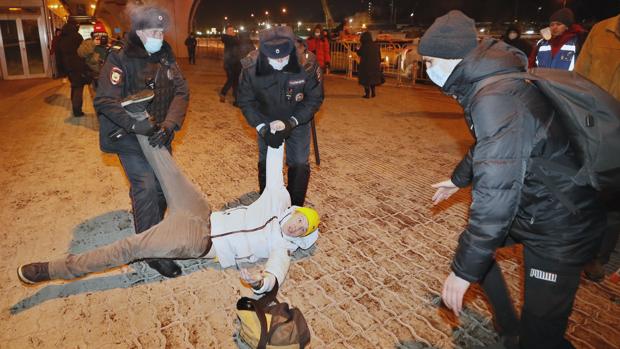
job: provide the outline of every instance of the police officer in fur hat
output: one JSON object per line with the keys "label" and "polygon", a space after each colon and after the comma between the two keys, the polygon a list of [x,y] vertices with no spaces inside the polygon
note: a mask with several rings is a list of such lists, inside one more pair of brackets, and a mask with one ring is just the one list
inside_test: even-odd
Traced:
{"label": "police officer in fur hat", "polygon": [[287,189],[291,196],[292,205],[303,206],[310,176],[309,160],[311,129],[310,123],[323,101],[322,73],[314,56],[310,54],[306,63],[302,65],[299,61],[295,45],[296,38],[290,27],[280,26],[264,30],[259,33],[259,49],[250,53],[242,62],[243,68],[239,87],[238,104],[249,124],[257,130],[259,151],[258,173],[260,192],[264,191],[266,174],[265,164],[268,146],[277,148],[284,142],[286,146],[286,158],[288,169],[288,182]]}
{"label": "police officer in fur hat", "polygon": [[[94,105],[100,121],[100,146],[102,151],[117,154],[130,183],[130,193],[135,230],[138,234],[143,232],[163,219],[167,204],[156,176],[144,155],[136,138],[137,134],[148,136],[151,146],[170,148],[175,132],[180,129],[183,123],[189,102],[189,91],[187,83],[177,64],[171,48],[164,38],[164,34],[170,23],[170,15],[160,7],[148,5],[139,5],[127,8],[131,22],[131,29],[124,41],[123,47],[111,51],[101,71]],[[120,103],[123,99],[125,104],[128,96],[138,99],[145,89],[154,89],[155,96],[148,108],[151,119],[137,121],[130,116]],[[181,274],[181,269],[173,260],[153,259],[146,262],[153,268],[166,277],[174,277]]]}

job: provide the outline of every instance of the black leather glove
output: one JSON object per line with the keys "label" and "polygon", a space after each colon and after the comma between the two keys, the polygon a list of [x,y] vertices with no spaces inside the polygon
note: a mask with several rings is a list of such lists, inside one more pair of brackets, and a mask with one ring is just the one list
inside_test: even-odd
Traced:
{"label": "black leather glove", "polygon": [[153,147],[166,147],[171,144],[174,137],[174,127],[165,123],[160,126],[159,130],[149,137],[149,144]]}
{"label": "black leather glove", "polygon": [[129,131],[133,133],[142,135],[146,136],[150,136],[154,134],[158,127],[154,124],[147,118],[147,119],[142,120],[134,122],[134,123]]}
{"label": "black leather glove", "polygon": [[281,132],[277,132],[274,134],[272,134],[268,125],[265,125],[258,131],[259,135],[263,138],[265,142],[268,146],[273,148],[277,148],[281,146],[284,140],[283,136],[277,134]]}
{"label": "black leather glove", "polygon": [[293,128],[294,128],[298,125],[297,120],[291,117],[287,120],[283,120],[284,126],[285,124],[285,129],[280,131],[276,132],[276,135],[278,135],[284,139],[288,139],[290,136],[292,132]]}

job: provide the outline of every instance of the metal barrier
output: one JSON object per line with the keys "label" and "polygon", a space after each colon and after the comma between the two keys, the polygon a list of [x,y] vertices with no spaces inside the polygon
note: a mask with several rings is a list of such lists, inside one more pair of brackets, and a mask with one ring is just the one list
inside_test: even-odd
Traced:
{"label": "metal barrier", "polygon": [[[397,86],[415,85],[416,81],[429,80],[426,74],[424,65],[421,58],[417,52],[417,43],[413,42],[409,43],[403,43],[379,42],[382,61],[382,70],[385,76],[395,80]],[[353,78],[358,72],[359,56],[357,56],[356,51],[359,47],[359,42],[355,41],[330,41],[330,52],[331,58],[330,69],[330,73],[343,74],[348,78]],[[197,57],[219,59],[223,58],[224,44],[219,38],[198,38]],[[255,42],[255,46],[258,46],[258,42]]]}

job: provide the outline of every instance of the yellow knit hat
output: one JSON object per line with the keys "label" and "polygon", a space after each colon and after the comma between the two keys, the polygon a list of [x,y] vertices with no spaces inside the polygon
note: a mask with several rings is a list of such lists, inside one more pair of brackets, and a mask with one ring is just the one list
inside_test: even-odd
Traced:
{"label": "yellow knit hat", "polygon": [[308,222],[308,227],[306,232],[304,236],[306,236],[313,232],[317,229],[320,222],[320,220],[319,215],[317,211],[311,208],[305,207],[298,207],[295,211],[300,213],[304,215],[306,218]]}

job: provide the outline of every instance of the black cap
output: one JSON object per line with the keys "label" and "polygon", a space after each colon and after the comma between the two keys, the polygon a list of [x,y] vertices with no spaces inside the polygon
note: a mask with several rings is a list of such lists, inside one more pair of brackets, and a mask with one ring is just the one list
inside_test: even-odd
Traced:
{"label": "black cap", "polygon": [[468,17],[460,11],[456,10],[452,10],[443,16],[437,18],[421,38],[419,44],[418,49],[419,55],[450,59],[458,59],[464,57],[477,46],[477,34],[474,20]]}
{"label": "black cap", "polygon": [[259,34],[259,51],[269,58],[282,58],[291,54],[295,48],[295,42],[296,38],[291,28],[287,26],[278,26],[263,30]]}

